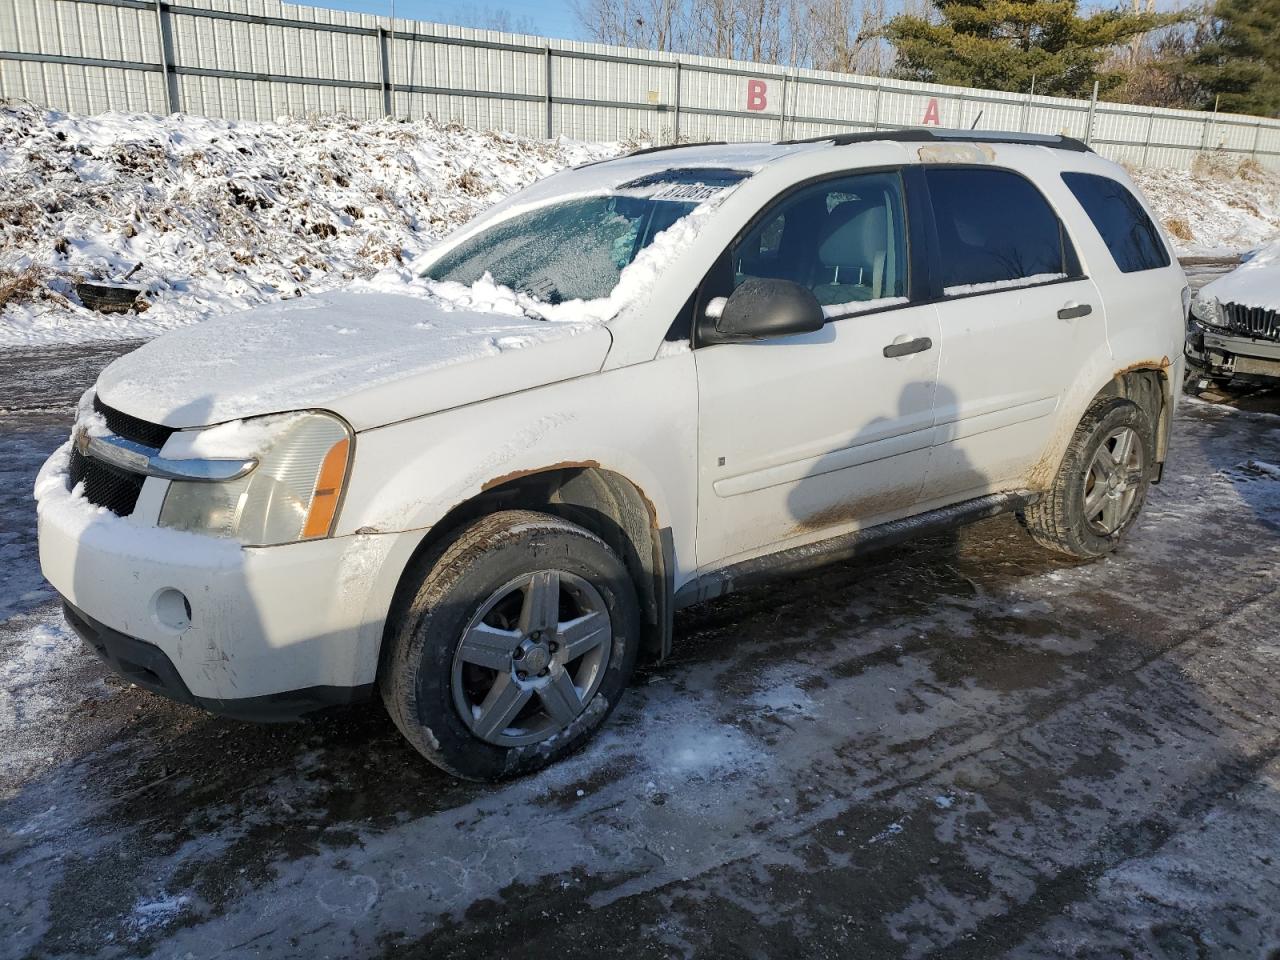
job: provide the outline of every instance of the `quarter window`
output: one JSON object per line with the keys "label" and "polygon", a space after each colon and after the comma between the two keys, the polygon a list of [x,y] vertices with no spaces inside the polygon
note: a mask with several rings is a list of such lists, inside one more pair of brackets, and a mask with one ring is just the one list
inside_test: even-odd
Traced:
{"label": "quarter window", "polygon": [[1050,281],[1080,274],[1075,254],[1056,214],[1038,190],[1026,178],[1007,170],[935,167],[925,170],[938,233],[944,293],[948,296],[1044,281]]}
{"label": "quarter window", "polygon": [[734,288],[750,277],[790,280],[810,289],[832,318],[881,305],[877,301],[904,298],[908,289],[905,223],[901,177],[896,172],[865,174],[833,179],[800,189],[779,202],[730,250]]}
{"label": "quarter window", "polygon": [[1137,198],[1124,185],[1108,177],[1082,173],[1063,173],[1062,178],[1083,208],[1102,238],[1118,268],[1125,273],[1162,268],[1170,264],[1169,254],[1155,226]]}

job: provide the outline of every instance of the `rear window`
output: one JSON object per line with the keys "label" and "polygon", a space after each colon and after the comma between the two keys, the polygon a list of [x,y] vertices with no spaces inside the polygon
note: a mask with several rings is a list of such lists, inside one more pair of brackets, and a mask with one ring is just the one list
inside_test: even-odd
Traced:
{"label": "rear window", "polygon": [[1138,200],[1123,184],[1104,176],[1081,173],[1062,173],[1063,180],[1082,206],[1102,238],[1118,268],[1125,273],[1161,268],[1170,265],[1170,258],[1155,226]]}
{"label": "rear window", "polygon": [[945,294],[954,295],[1055,280],[1079,274],[1075,257],[1057,215],[1037,189],[1021,175],[1005,170],[943,167],[929,168],[926,174],[938,232]]}

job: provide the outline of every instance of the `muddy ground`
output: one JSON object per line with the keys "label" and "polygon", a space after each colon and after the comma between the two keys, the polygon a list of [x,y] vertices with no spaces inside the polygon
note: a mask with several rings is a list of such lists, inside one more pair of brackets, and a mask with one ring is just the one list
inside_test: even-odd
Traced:
{"label": "muddy ground", "polygon": [[81,350],[10,357],[0,371],[0,617],[0,761],[0,957],[320,957],[665,956],[923,958],[1280,958],[1280,469],[1280,394],[1258,391],[1181,405],[1170,464],[1131,540],[1110,559],[1076,566],[1036,549],[1009,517],[681,613],[671,661],[642,671],[607,730],[581,754],[542,774],[498,787],[455,782],[418,759],[375,704],[298,725],[263,727],[215,718],[133,689],[110,675],[69,636],[35,566],[29,483],[41,458],[66,435],[69,399],[104,359]]}

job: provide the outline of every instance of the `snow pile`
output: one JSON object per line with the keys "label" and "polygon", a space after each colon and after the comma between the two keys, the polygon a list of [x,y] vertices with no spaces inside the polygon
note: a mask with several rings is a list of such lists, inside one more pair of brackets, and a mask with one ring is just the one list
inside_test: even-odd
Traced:
{"label": "snow pile", "polygon": [[1248,307],[1280,310],[1280,241],[1263,248],[1234,271],[1205,285],[1197,294],[1201,299],[1214,298],[1223,303],[1236,303]]}
{"label": "snow pile", "polygon": [[1195,170],[1149,169],[1129,170],[1151,204],[1179,255],[1219,256],[1234,255],[1280,238],[1280,171],[1268,170],[1246,162],[1234,166],[1223,163],[1202,163]]}
{"label": "snow pile", "polygon": [[[451,289],[414,282],[409,266],[445,234],[516,190],[567,166],[616,155],[621,145],[551,142],[422,121],[409,123],[329,117],[262,123],[224,121],[185,115],[165,117],[125,114],[78,117],[0,101],[0,346],[154,336],[173,328],[258,305],[371,280],[373,289],[430,296],[462,308],[554,319],[602,319],[650,283],[665,254],[660,242],[636,260],[610,299],[545,308],[496,285]],[[1253,165],[1204,162],[1197,171],[1141,170],[1132,172],[1182,254],[1237,253],[1280,236],[1280,174]],[[142,312],[106,315],[85,309],[74,289],[79,280],[140,287]],[[752,165],[789,148],[742,148]],[[668,258],[679,246],[679,229],[664,239]],[[717,148],[722,165],[734,148]]]}
{"label": "snow pile", "polygon": [[[87,119],[9,103],[0,107],[0,345],[148,336],[212,316],[310,292],[333,289],[417,257],[444,234],[521,187],[564,167],[611,155],[620,148],[551,142],[424,122],[358,121],[336,117],[261,123],[223,121],[197,117],[107,114]],[[145,312],[104,316],[82,307],[73,288],[77,280],[121,282],[140,264],[126,284],[144,289]]]}

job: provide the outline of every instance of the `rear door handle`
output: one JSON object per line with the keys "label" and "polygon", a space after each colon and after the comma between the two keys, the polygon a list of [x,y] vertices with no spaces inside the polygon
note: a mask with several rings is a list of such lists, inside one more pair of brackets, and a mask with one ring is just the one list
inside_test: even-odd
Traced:
{"label": "rear door handle", "polygon": [[1057,311],[1058,318],[1064,320],[1070,320],[1089,315],[1092,311],[1092,306],[1089,304],[1081,304],[1073,302],[1069,302]]}
{"label": "rear door handle", "polygon": [[933,345],[930,337],[918,337],[905,341],[892,343],[883,347],[883,355],[887,358],[896,358],[930,350]]}

